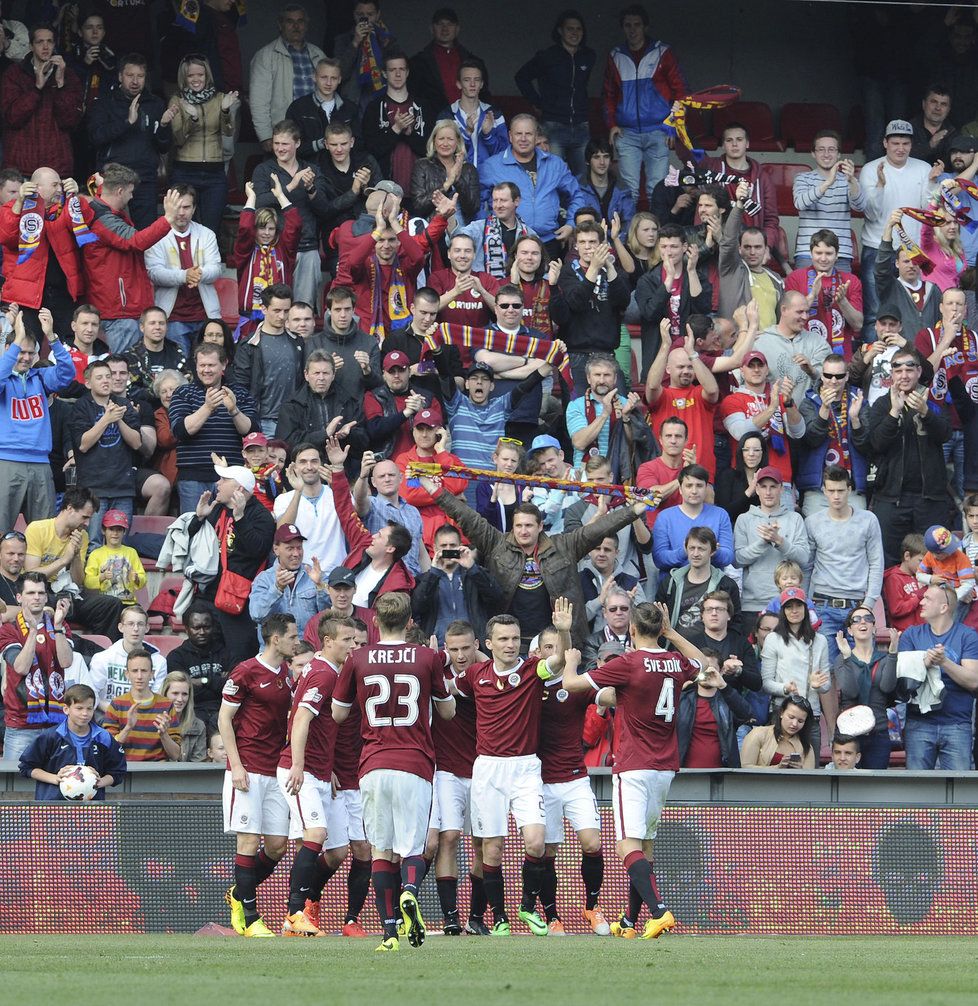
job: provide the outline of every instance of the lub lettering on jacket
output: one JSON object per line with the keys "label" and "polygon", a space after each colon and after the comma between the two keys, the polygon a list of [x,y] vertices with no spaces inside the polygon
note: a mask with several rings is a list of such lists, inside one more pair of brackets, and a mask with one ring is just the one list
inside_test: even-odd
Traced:
{"label": "lub lettering on jacket", "polygon": [[408,648],[386,649],[371,649],[368,653],[368,664],[383,664],[387,665],[412,664],[416,663],[416,650],[413,646]]}
{"label": "lub lettering on jacket", "polygon": [[11,421],[32,421],[44,417],[43,398],[37,394],[23,398],[14,398],[10,399],[11,409]]}

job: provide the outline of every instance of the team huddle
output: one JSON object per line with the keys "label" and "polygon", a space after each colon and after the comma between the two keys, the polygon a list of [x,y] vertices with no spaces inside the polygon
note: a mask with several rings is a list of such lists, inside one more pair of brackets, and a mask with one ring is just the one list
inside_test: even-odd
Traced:
{"label": "team huddle", "polygon": [[[374,608],[379,639],[371,645],[355,619],[323,613],[318,624],[319,651],[303,655],[292,615],[272,614],[261,624],[263,650],[234,669],[224,685],[219,724],[228,757],[223,796],[225,831],[236,835],[234,883],[227,892],[233,930],[247,937],[274,937],[257,910],[257,887],[272,873],[291,840],[300,840],[293,861],[282,936],[320,936],[320,899],[328,881],[351,854],[344,936],[367,936],[358,920],[372,879],[383,935],[378,951],[398,951],[402,939],[421,947],[427,933],[418,900],[421,883],[433,864],[446,935],[511,936],[501,864],[511,814],[521,834],[525,851],[518,919],[536,936],[564,934],[556,907],[556,854],[567,820],[580,839],[584,918],[594,933],[635,939],[643,903],[650,915],[639,938],[654,939],[676,924],[658,891],[652,864],[652,839],[679,761],[675,724],[680,691],[705,665],[704,655],[671,627],[664,605],[638,604],[630,616],[633,650],[581,675],[581,654],[571,643],[573,605],[562,597],[555,601],[552,625],[540,633],[527,658],[521,655],[521,627],[511,614],[489,619],[482,647],[466,621],[448,626],[443,653],[416,641],[409,595],[393,592],[378,597]],[[613,783],[617,852],[629,875],[629,904],[610,926],[599,906],[604,869],[598,812],[583,760],[582,729],[589,704],[616,708],[617,744]],[[463,928],[458,905],[458,850],[461,834],[472,832],[469,913]]]}

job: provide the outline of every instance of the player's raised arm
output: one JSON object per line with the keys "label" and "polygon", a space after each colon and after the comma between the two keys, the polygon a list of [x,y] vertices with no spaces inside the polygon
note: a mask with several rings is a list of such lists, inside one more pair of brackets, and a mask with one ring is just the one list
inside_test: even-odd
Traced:
{"label": "player's raised arm", "polygon": [[674,649],[687,659],[698,662],[702,666],[706,666],[707,660],[701,650],[686,639],[671,625],[666,604],[659,602],[654,602],[656,608],[660,611],[662,618],[662,635]]}
{"label": "player's raised arm", "polygon": [[563,671],[566,653],[573,645],[571,634],[571,630],[573,622],[573,604],[566,597],[558,597],[555,601],[553,616],[553,625],[558,631],[558,641],[556,650],[547,660],[547,666],[550,672],[550,677],[559,677]]}
{"label": "player's raised arm", "polygon": [[579,668],[581,660],[581,651],[572,647],[563,652],[563,687],[570,693],[593,691],[593,687],[588,679],[584,676],[579,674]]}

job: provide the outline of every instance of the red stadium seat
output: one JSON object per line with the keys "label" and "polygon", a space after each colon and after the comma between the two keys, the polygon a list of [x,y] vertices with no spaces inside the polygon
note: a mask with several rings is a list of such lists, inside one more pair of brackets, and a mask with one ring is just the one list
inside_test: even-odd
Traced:
{"label": "red stadium seat", "polygon": [[743,124],[749,132],[751,151],[784,151],[784,144],[775,136],[774,119],[770,106],[763,102],[741,101],[723,108],[715,109],[713,113],[713,129],[718,137],[722,137],[723,130],[731,121]]}
{"label": "red stadium seat", "polygon": [[797,151],[810,151],[816,133],[824,129],[833,129],[841,135],[843,131],[841,114],[836,106],[826,103],[786,103],[780,110],[780,136],[786,147],[790,146]]}
{"label": "red stadium seat", "polygon": [[[149,632],[160,632],[164,627],[164,620],[162,616],[158,614],[147,614]],[[148,612],[151,600],[149,593],[148,588],[144,586],[136,593],[136,603]]]}
{"label": "red stadium seat", "polygon": [[214,286],[218,294],[222,318],[232,329],[236,329],[241,320],[238,308],[238,286],[237,281],[227,277],[222,277],[215,280]]}
{"label": "red stadium seat", "polygon": [[793,163],[765,163],[764,171],[767,177],[776,187],[778,210],[779,216],[797,216],[797,211],[794,205],[792,189],[794,178],[801,174],[811,170],[811,165]]}
{"label": "red stadium seat", "polygon": [[173,522],[175,518],[165,515],[161,516],[151,515],[136,515],[132,518],[131,533],[165,534]]}
{"label": "red stadium seat", "polygon": [[151,645],[157,647],[164,658],[173,650],[180,646],[186,639],[180,635],[147,635],[144,640]]}
{"label": "red stadium seat", "polygon": [[103,635],[89,633],[73,632],[74,636],[83,638],[89,641],[95,645],[105,649],[109,648],[112,644],[111,640],[107,637]]}
{"label": "red stadium seat", "polygon": [[22,533],[26,531],[27,524],[26,519],[23,514],[18,514],[17,518],[14,525],[14,530],[20,531]]}

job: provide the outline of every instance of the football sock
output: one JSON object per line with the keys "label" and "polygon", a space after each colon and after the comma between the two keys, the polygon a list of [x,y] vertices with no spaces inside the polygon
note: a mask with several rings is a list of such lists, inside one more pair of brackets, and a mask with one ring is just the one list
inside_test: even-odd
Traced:
{"label": "football sock", "polygon": [[260,885],[265,880],[272,874],[278,864],[278,860],[271,859],[265,852],[263,847],[259,852],[256,858],[256,885]]}
{"label": "football sock", "polygon": [[483,919],[488,903],[483,878],[472,873],[469,876],[471,887],[470,905],[469,914],[470,918]]}
{"label": "football sock", "polygon": [[642,904],[642,899],[634,884],[629,881],[629,893],[627,914],[623,918],[623,924],[627,923],[630,928],[634,928],[641,914]]}
{"label": "football sock", "polygon": [[419,890],[422,882],[427,872],[428,864],[422,856],[409,856],[402,859],[400,872],[402,892],[412,893],[416,899],[419,895]]}
{"label": "football sock", "polygon": [[344,922],[353,922],[358,919],[369,892],[369,888],[371,877],[371,861],[353,858],[347,878],[348,898],[348,904]]}
{"label": "football sock", "polygon": [[644,903],[648,906],[653,918],[660,918],[665,912],[665,906],[660,897],[656,887],[652,866],[641,851],[634,851],[625,857],[624,864],[631,880],[632,884]]}
{"label": "football sock", "polygon": [[522,893],[521,910],[528,912],[534,912],[536,908],[536,902],[541,889],[544,875],[544,863],[542,857],[531,856],[527,854],[524,859],[522,870],[522,882],[523,888]]}
{"label": "football sock", "polygon": [[447,923],[450,917],[454,919],[458,914],[457,894],[458,882],[457,877],[445,876],[436,878],[436,883],[439,900],[443,915]]}
{"label": "football sock", "polygon": [[503,877],[501,866],[491,866],[486,863],[483,867],[483,882],[485,894],[488,904],[491,908],[495,922],[508,921],[505,910]]}
{"label": "football sock", "polygon": [[556,906],[557,876],[555,866],[555,856],[544,856],[542,863],[543,871],[542,882],[539,893],[539,897],[547,923],[559,918]]}
{"label": "football sock", "polygon": [[307,898],[311,900],[319,900],[312,897],[314,882],[318,873],[318,861],[322,846],[319,844],[304,842],[297,851],[294,858],[290,876],[290,887],[288,903],[288,914],[291,915],[303,909]]}
{"label": "football sock", "polygon": [[257,889],[255,856],[236,854],[234,872],[234,896],[243,904],[246,924],[249,925],[259,917],[256,906],[256,893]]}
{"label": "football sock", "polygon": [[598,902],[603,881],[604,867],[603,855],[600,851],[596,853],[582,853],[581,874],[586,894],[586,902],[585,906],[587,910],[593,910]]}
{"label": "football sock", "polygon": [[308,896],[309,900],[316,901],[321,900],[324,887],[337,871],[338,867],[329,865],[326,861],[324,855],[321,854],[317,859],[316,870],[312,883],[312,887],[311,892]]}
{"label": "football sock", "polygon": [[372,873],[377,911],[383,925],[385,938],[392,937],[397,937],[397,924],[399,913],[394,892],[397,875],[397,868],[394,864],[384,860],[374,860],[372,866]]}

